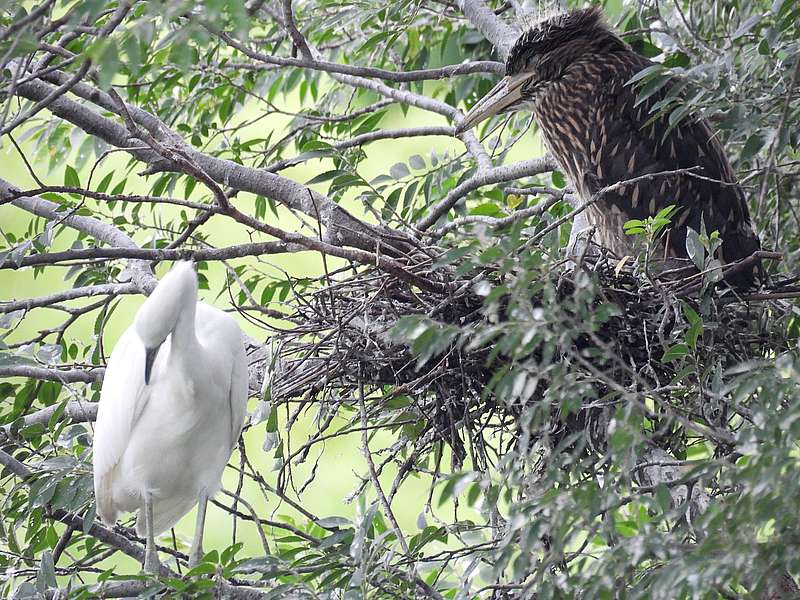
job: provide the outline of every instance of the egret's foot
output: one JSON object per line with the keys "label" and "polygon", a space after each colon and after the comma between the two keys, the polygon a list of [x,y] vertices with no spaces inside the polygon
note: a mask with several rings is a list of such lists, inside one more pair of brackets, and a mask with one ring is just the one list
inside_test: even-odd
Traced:
{"label": "egret's foot", "polygon": [[143,567],[145,572],[153,574],[159,574],[161,565],[159,560],[157,551],[148,548],[146,551],[144,564]]}
{"label": "egret's foot", "polygon": [[196,566],[201,562],[204,555],[202,548],[193,548],[189,556],[188,565],[190,569]]}
{"label": "egret's foot", "polygon": [[196,521],[195,532],[189,558],[189,567],[192,568],[201,562],[204,555],[202,547],[203,543],[204,524],[207,505],[208,497],[204,489],[200,491],[198,501],[198,508]]}

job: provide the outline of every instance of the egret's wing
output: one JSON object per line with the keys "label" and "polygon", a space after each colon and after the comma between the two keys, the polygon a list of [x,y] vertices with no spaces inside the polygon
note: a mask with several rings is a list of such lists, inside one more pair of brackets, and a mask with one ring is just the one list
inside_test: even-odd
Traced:
{"label": "egret's wing", "polygon": [[[227,394],[230,422],[230,450],[237,444],[245,416],[248,393],[248,367],[243,334],[236,320],[224,312],[200,301],[197,306],[196,329],[197,338],[208,353],[211,360],[229,375]],[[222,394],[226,389],[220,385]]]}
{"label": "egret's wing", "polygon": [[229,397],[231,420],[231,449],[235,446],[237,442],[242,428],[244,424],[244,420],[246,413],[248,394],[248,362],[244,344],[243,336],[239,330],[238,335],[238,346],[233,353],[234,358],[232,367],[230,392]]}
{"label": "egret's wing", "polygon": [[95,427],[93,449],[94,481],[98,512],[104,521],[114,521],[117,510],[113,507],[110,477],[130,441],[131,431],[136,419],[141,412],[148,399],[144,379],[145,350],[132,326],[119,339],[109,359],[103,382]]}

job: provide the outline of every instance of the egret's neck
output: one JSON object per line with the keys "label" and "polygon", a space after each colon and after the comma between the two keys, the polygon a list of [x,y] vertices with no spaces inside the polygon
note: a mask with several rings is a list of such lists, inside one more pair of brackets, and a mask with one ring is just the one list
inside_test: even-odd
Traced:
{"label": "egret's neck", "polygon": [[178,314],[175,326],[172,333],[171,349],[185,349],[194,348],[198,343],[196,336],[196,328],[195,321],[196,317],[197,301],[196,297],[192,297]]}

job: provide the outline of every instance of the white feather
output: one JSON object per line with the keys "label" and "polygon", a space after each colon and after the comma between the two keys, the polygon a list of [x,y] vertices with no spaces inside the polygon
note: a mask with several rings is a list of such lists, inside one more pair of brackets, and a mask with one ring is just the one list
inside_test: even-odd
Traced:
{"label": "white feather", "polygon": [[[143,509],[145,491],[153,495],[154,533],[161,533],[173,525],[192,508],[203,490],[210,496],[218,489],[222,472],[238,439],[245,416],[248,384],[247,363],[242,332],[233,318],[221,311],[196,300],[196,276],[191,268],[179,263],[162,281],[138,312],[136,321],[121,337],[110,357],[102,388],[94,439],[94,478],[98,514],[105,523],[113,524],[120,513]],[[151,347],[155,338],[164,339],[152,369],[149,385],[145,385],[145,342]],[[143,534],[144,518],[139,518],[136,526]],[[193,305],[197,314],[190,319]]]}

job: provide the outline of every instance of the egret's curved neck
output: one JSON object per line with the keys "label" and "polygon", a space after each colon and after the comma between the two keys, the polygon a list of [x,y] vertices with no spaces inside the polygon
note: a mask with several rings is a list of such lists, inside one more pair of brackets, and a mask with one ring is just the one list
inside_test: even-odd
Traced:
{"label": "egret's curved neck", "polygon": [[197,303],[197,297],[196,292],[190,298],[186,298],[184,306],[181,307],[172,334],[171,343],[173,349],[181,349],[192,348],[198,344],[196,336],[196,327],[195,323]]}

